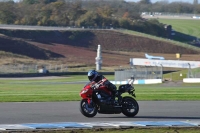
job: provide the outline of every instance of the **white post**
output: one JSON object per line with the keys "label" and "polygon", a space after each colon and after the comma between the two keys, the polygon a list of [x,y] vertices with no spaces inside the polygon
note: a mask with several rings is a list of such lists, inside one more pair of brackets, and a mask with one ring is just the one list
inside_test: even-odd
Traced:
{"label": "white post", "polygon": [[96,63],[96,70],[101,70],[102,61],[101,50],[101,45],[98,45],[97,53],[97,57],[95,59],[96,61],[95,65]]}
{"label": "white post", "polygon": [[38,70],[38,66],[36,64],[35,68],[35,72],[39,71]]}

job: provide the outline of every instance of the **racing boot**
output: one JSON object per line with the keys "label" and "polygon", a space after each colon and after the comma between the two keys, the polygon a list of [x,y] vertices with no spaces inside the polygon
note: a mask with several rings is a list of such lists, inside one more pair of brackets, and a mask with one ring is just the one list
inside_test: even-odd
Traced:
{"label": "racing boot", "polygon": [[118,97],[119,95],[117,90],[113,91],[115,97]]}
{"label": "racing boot", "polygon": [[114,91],[112,91],[112,99],[114,103],[114,105],[120,105],[118,104],[122,102],[121,101],[122,97],[120,96],[118,91],[116,90]]}

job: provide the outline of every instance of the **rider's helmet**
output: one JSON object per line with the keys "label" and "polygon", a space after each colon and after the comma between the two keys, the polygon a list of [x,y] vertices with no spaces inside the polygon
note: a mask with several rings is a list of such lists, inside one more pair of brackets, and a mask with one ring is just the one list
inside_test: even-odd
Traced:
{"label": "rider's helmet", "polygon": [[94,81],[98,75],[98,72],[94,70],[90,70],[89,72],[88,70],[88,78],[90,81]]}

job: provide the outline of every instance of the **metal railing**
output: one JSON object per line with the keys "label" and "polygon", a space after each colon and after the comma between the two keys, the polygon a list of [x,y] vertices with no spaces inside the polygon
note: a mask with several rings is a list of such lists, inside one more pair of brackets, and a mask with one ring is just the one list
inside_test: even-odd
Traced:
{"label": "metal railing", "polygon": [[200,78],[200,68],[197,68],[193,69],[189,68],[188,71],[187,78]]}
{"label": "metal railing", "polygon": [[9,73],[37,73],[40,71],[38,70],[44,69],[49,71],[47,72],[67,72],[68,70],[68,68],[66,64],[56,65],[50,65],[52,64],[46,65],[39,65],[31,64],[27,65],[23,64],[17,64],[15,65],[1,65],[0,68],[0,73],[4,73],[2,74]]}
{"label": "metal railing", "polygon": [[162,67],[157,67],[145,66],[143,67],[136,67],[125,69],[119,69],[115,70],[115,81],[124,81],[128,79],[133,76],[136,79],[162,79],[163,74],[162,69]]}

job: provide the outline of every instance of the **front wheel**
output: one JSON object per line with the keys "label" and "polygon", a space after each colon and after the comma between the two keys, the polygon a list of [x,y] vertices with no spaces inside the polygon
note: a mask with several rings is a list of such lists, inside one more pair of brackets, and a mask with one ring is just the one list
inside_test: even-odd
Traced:
{"label": "front wheel", "polygon": [[97,107],[95,103],[93,102],[92,102],[89,104],[87,100],[88,99],[82,99],[80,102],[80,111],[84,116],[89,117],[94,117],[97,113]]}
{"label": "front wheel", "polygon": [[124,97],[122,100],[122,113],[128,117],[134,117],[139,111],[139,106],[137,102],[134,98],[130,97]]}

